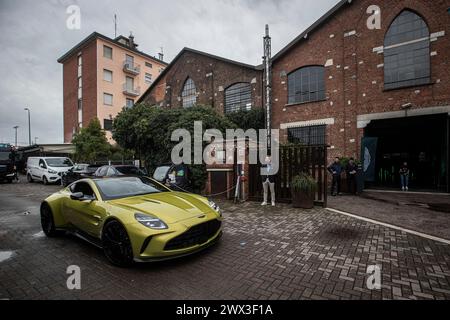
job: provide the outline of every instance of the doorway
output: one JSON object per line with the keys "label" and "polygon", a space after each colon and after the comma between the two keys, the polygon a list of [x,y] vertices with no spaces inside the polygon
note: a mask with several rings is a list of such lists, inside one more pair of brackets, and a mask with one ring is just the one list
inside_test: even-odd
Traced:
{"label": "doorway", "polygon": [[367,186],[382,188],[400,188],[399,168],[406,161],[410,170],[410,189],[421,191],[433,191],[448,192],[449,168],[448,160],[449,156],[449,118],[447,114],[438,115],[422,116],[389,119],[372,121],[365,129],[365,137],[378,137],[378,145],[376,154],[375,173],[375,181]]}

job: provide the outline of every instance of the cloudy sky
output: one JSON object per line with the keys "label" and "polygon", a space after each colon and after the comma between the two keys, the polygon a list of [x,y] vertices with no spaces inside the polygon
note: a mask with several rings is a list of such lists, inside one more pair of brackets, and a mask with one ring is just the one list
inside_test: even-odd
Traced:
{"label": "cloudy sky", "polygon": [[[31,110],[32,138],[38,137],[38,143],[63,143],[62,110],[62,66],[55,60],[92,32],[96,31],[110,37],[114,36],[113,15],[118,15],[118,34],[128,35],[132,30],[141,50],[154,56],[164,47],[165,60],[169,62],[185,46],[251,64],[261,64],[263,28],[267,22],[270,26],[274,54],[334,5],[338,0],[148,0],[96,0],[0,0],[0,68],[2,76],[0,83],[0,142],[14,142],[14,126],[19,125],[18,136],[19,144],[28,144],[27,112],[23,109],[28,106]],[[78,5],[81,11],[81,30],[70,30],[66,28],[67,6]]]}

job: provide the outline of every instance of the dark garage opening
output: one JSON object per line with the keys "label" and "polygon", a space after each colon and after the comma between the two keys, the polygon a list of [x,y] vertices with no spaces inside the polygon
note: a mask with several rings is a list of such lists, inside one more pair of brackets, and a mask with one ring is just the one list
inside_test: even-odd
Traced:
{"label": "dark garage opening", "polygon": [[421,191],[433,191],[448,192],[449,166],[448,162],[449,154],[449,118],[448,114],[411,117],[372,121],[365,130],[365,137],[378,137],[378,143],[376,157],[376,175],[375,182],[367,185],[367,187],[396,188],[400,189],[400,183],[399,170],[402,163],[406,161],[410,169],[410,190]]}

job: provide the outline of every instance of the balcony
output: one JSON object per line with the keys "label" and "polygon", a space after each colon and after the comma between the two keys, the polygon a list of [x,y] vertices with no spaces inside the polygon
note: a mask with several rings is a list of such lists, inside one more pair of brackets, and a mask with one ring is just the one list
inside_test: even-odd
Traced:
{"label": "balcony", "polygon": [[124,83],[123,86],[123,93],[126,95],[136,97],[140,96],[140,87],[137,87],[135,88],[129,85],[126,84],[128,83]]}
{"label": "balcony", "polygon": [[140,71],[140,66],[131,62],[127,61],[124,61],[123,64],[123,71],[129,74],[135,75],[139,75]]}

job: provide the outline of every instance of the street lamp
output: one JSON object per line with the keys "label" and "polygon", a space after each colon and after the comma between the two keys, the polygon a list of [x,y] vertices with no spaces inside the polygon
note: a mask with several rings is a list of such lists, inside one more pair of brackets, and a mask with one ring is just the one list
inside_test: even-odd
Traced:
{"label": "street lamp", "polygon": [[40,138],[36,137],[35,138],[34,144],[37,145],[37,140]]}
{"label": "street lamp", "polygon": [[15,126],[13,127],[15,130],[15,146],[17,149],[17,130],[19,127],[20,126]]}
{"label": "street lamp", "polygon": [[28,119],[29,135],[29,143],[30,147],[32,145],[31,134],[31,128],[30,113],[30,109],[28,108],[23,109],[26,110],[28,113]]}

